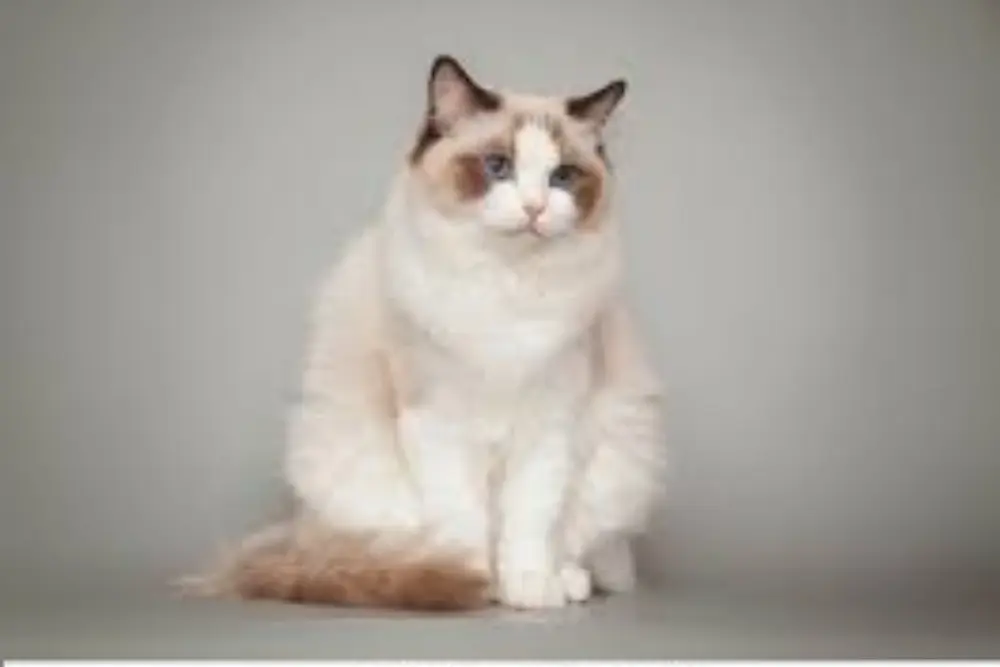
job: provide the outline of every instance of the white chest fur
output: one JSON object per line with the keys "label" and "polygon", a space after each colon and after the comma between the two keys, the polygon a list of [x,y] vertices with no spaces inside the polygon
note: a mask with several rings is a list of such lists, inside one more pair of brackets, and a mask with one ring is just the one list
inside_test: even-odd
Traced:
{"label": "white chest fur", "polygon": [[458,267],[438,262],[403,234],[388,240],[384,266],[388,301],[420,340],[409,342],[438,349],[439,357],[465,367],[491,384],[515,388],[524,386],[575,347],[586,333],[608,295],[611,273],[600,266],[582,269],[580,274],[519,270],[489,258],[478,261],[474,255]]}

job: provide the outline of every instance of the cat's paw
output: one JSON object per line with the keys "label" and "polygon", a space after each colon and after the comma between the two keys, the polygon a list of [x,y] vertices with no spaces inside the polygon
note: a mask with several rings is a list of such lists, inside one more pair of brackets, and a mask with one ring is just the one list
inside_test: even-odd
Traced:
{"label": "cat's paw", "polygon": [[560,574],[566,596],[569,601],[578,603],[588,601],[592,594],[592,583],[590,571],[575,564],[567,564],[562,567]]}
{"label": "cat's paw", "polygon": [[629,543],[623,539],[616,539],[605,543],[592,554],[590,561],[596,586],[603,591],[610,593],[623,593],[633,590],[636,585],[636,577],[635,564]]}
{"label": "cat's paw", "polygon": [[565,606],[568,600],[564,583],[561,576],[547,568],[501,567],[497,596],[502,604],[516,609],[533,609],[556,608]]}

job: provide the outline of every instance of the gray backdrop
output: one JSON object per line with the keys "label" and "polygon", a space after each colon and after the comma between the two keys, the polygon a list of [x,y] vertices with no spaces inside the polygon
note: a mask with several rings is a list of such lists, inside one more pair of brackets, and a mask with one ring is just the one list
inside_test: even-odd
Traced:
{"label": "gray backdrop", "polygon": [[485,82],[544,91],[583,92],[621,74],[633,84],[611,138],[630,244],[632,285],[671,395],[672,496],[645,551],[648,570],[669,582],[753,586],[976,590],[1000,577],[1000,305],[995,290],[1000,280],[1000,5],[987,1],[692,2],[461,2],[6,0],[0,2],[0,580],[3,589],[151,586],[197,562],[217,543],[280,513],[284,493],[279,479],[284,412],[295,395],[307,302],[322,271],[379,206],[388,178],[417,129],[429,61],[440,51],[452,52]]}

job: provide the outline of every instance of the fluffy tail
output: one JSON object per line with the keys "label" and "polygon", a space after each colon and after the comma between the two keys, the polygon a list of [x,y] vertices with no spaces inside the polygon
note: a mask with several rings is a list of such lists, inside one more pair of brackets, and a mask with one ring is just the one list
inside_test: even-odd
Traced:
{"label": "fluffy tail", "polygon": [[297,520],[268,528],[247,539],[224,557],[220,563],[206,574],[182,579],[179,583],[182,593],[202,597],[232,597],[246,599],[268,599],[311,604],[444,611],[472,610],[489,604],[489,579],[486,573],[471,570],[463,556],[428,553],[425,539],[418,537],[397,538],[387,545],[387,538],[334,532],[314,521]]}

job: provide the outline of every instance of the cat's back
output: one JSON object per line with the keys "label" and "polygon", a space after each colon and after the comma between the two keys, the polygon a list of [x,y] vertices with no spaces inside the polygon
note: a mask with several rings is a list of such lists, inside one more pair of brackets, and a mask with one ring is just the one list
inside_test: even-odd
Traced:
{"label": "cat's back", "polygon": [[372,340],[384,336],[383,310],[381,293],[380,250],[382,231],[379,225],[368,226],[348,240],[340,254],[332,261],[326,273],[321,279],[314,303],[311,325],[315,333],[323,338],[355,341]]}

